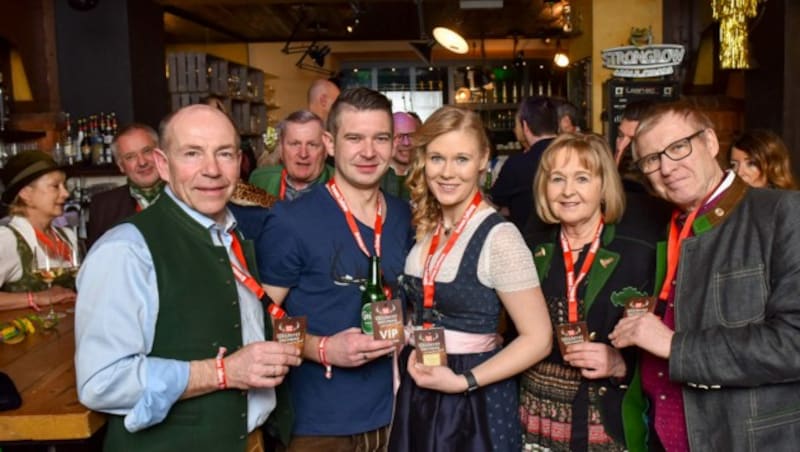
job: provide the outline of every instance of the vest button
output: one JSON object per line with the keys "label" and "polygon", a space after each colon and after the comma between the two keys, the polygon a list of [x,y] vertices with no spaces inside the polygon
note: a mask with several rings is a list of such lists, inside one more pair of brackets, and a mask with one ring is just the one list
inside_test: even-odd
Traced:
{"label": "vest button", "polygon": [[601,386],[598,390],[598,394],[601,396],[605,395],[607,393],[607,389],[605,386]]}
{"label": "vest button", "polygon": [[242,412],[241,414],[241,418],[246,418],[246,412]]}
{"label": "vest button", "polygon": [[226,285],[231,285],[231,280],[227,280],[225,281]]}
{"label": "vest button", "polygon": [[234,324],[234,328],[237,329],[239,329],[240,326],[239,323],[235,323],[237,324]]}
{"label": "vest button", "polygon": [[246,439],[245,438],[245,435],[240,435],[239,439],[242,440]]}
{"label": "vest button", "polygon": [[232,302],[232,306],[237,306],[238,302],[239,301],[235,300]]}
{"label": "vest button", "polygon": [[222,258],[220,258],[219,261],[221,263],[225,263],[225,260]]}

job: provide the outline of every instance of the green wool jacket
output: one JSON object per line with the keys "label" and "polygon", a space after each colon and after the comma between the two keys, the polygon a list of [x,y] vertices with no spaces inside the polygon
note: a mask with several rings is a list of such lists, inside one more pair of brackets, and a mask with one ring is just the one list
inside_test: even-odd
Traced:
{"label": "green wool jacket", "polygon": [[[249,178],[250,183],[260,188],[277,197],[280,193],[281,174],[284,167],[283,165],[277,165],[259,168],[252,172]],[[334,169],[328,165],[324,165],[322,172],[318,178],[311,184],[325,183],[334,175]]]}
{"label": "green wool jacket", "polygon": [[[149,356],[189,361],[213,358],[221,345],[231,353],[242,347],[239,303],[235,280],[226,250],[213,244],[209,232],[186,214],[169,196],[161,196],[155,204],[129,220],[142,233],[153,259],[159,294],[159,309],[152,352]],[[176,402],[163,422],[142,431],[131,433],[125,430],[122,416],[110,416],[104,448],[110,451],[190,451],[245,451],[247,434],[247,392],[230,389]],[[242,245],[249,268],[257,268],[252,243],[242,239]],[[271,322],[265,321],[266,337],[272,338]]]}
{"label": "green wool jacket", "polygon": [[[630,381],[618,398],[614,395],[616,390],[609,387],[608,393],[602,400],[602,404],[616,404],[621,397],[621,419],[624,441],[631,452],[648,451],[648,429],[646,421],[649,404],[642,389],[639,367],[637,364],[632,370]],[[583,318],[588,318],[593,305],[621,262],[627,256],[608,248],[615,239],[630,242],[616,245],[616,249],[624,249],[632,244],[630,238],[618,236],[616,225],[607,223],[602,234],[601,244],[587,276],[583,308]],[[540,280],[547,278],[554,253],[561,251],[554,242],[538,244],[534,250],[534,260]],[[655,271],[655,281],[663,280],[664,268],[657,264]],[[656,248],[656,256],[665,249],[661,243]],[[617,410],[602,406],[600,411],[617,412]],[[612,420],[603,418],[604,423],[608,424]],[[590,384],[598,385],[598,381],[591,381]]]}

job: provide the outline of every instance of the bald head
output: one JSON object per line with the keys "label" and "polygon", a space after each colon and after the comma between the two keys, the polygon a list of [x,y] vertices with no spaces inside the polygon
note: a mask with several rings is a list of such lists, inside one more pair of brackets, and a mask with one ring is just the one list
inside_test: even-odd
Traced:
{"label": "bald head", "polygon": [[339,88],[335,84],[328,80],[322,79],[318,79],[313,82],[308,91],[308,109],[320,117],[323,121],[326,121],[330,109],[340,92]]}
{"label": "bald head", "polygon": [[166,181],[176,197],[192,209],[222,224],[226,216],[226,205],[239,178],[241,155],[238,142],[238,134],[232,122],[226,114],[211,106],[198,104],[185,107],[168,116],[161,124],[161,149],[156,152],[155,161],[159,176]]}

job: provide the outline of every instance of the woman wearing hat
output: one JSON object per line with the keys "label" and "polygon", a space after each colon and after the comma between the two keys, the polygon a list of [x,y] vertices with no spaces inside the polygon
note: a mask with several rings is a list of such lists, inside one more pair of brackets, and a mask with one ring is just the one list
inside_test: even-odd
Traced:
{"label": "woman wearing hat", "polygon": [[66,175],[48,154],[38,151],[27,151],[12,157],[0,174],[5,190],[2,195],[2,202],[8,206],[10,219],[7,225],[0,226],[0,310],[29,307],[37,311],[49,305],[74,301],[76,296],[74,289],[74,276],[69,272],[65,272],[52,281],[52,287],[35,271],[44,261],[49,268],[71,267],[72,255],[77,240],[73,230],[53,227],[52,221],[62,214],[68,195],[65,185]]}

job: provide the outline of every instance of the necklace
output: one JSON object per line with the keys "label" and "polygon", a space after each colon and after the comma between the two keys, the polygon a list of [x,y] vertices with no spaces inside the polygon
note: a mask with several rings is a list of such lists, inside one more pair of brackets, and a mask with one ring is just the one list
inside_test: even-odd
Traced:
{"label": "necklace", "polygon": [[575,252],[582,251],[583,249],[583,247],[578,247],[580,248],[571,248],[570,251]]}

